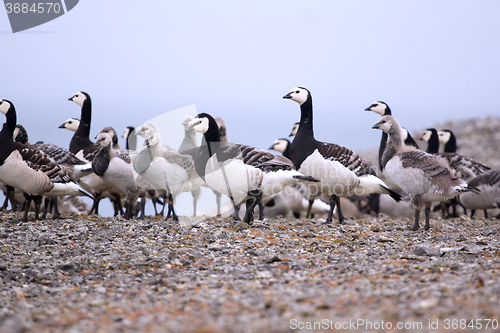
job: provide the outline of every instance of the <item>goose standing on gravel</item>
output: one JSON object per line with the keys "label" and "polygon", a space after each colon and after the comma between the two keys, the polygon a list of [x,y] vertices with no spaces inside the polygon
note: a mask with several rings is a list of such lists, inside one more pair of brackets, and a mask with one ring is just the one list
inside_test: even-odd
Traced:
{"label": "goose standing on gravel", "polygon": [[[39,149],[55,160],[55,162],[64,167],[70,174],[73,180],[77,181],[83,177],[92,173],[92,169],[91,164],[83,161],[78,158],[66,149],[53,144],[40,142],[33,144],[29,143],[29,138],[27,130],[21,125],[17,124],[13,135],[14,137],[14,141]],[[49,200],[54,212],[53,218],[57,218],[61,215],[58,210],[58,200],[54,197],[50,198],[46,195],[45,200],[44,211],[41,218],[45,219],[47,215],[49,206]],[[88,195],[83,193],[80,195]]]}
{"label": "goose standing on gravel", "polygon": [[162,144],[159,131],[155,125],[150,123],[141,126],[137,130],[137,135],[143,136],[145,140],[144,147],[138,155],[134,163],[134,168],[139,176],[150,184],[151,188],[165,193],[164,197],[168,205],[167,220],[172,213],[173,221],[178,221],[178,217],[174,209],[175,198],[181,193],[191,191],[199,187],[203,183],[194,170],[193,158],[189,155],[181,154],[173,148]]}
{"label": "goose standing on gravel", "polygon": [[403,131],[397,120],[389,114],[381,118],[372,128],[381,130],[388,133],[388,140],[381,161],[389,176],[393,180],[410,196],[415,208],[415,220],[412,230],[419,230],[419,217],[422,206],[425,206],[425,213],[426,217],[425,230],[430,229],[430,206],[433,201],[445,201],[465,192],[471,191],[466,182],[461,179],[454,176],[453,172],[444,160],[437,156],[422,151],[410,146],[403,144]]}
{"label": "goose standing on gravel", "polygon": [[140,187],[137,185],[130,158],[125,152],[120,151],[113,147],[113,138],[109,131],[99,132],[96,138],[98,143],[102,148],[92,162],[92,166],[94,173],[103,179],[103,181],[113,189],[113,193],[117,192],[125,195],[125,219],[130,219],[133,214],[133,207],[139,196],[141,191]]}
{"label": "goose standing on gravel", "polygon": [[300,104],[301,114],[300,124],[296,135],[290,146],[290,157],[297,171],[320,180],[320,184],[309,184],[310,193],[315,192],[330,196],[330,211],[326,223],[332,223],[333,211],[336,205],[340,224],[345,220],[340,207],[340,197],[347,197],[353,195],[366,196],[372,193],[389,194],[397,201],[401,199],[400,195],[389,189],[383,181],[374,175],[375,173],[368,163],[350,149],[339,145],[317,141],[314,137],[313,128],[313,111],[311,94],[306,88],[296,87],[282,98],[292,100]]}
{"label": "goose standing on gravel", "polygon": [[32,200],[35,202],[35,219],[38,219],[41,200],[43,195],[53,196],[76,195],[83,193],[89,195],[84,189],[74,182],[67,170],[58,164],[45,153],[36,148],[22,144],[14,142],[13,136],[17,121],[17,115],[14,105],[9,100],[0,100],[0,110],[6,117],[6,121],[0,133],[0,180],[7,184],[24,192],[26,200],[23,220],[27,221],[29,208]]}
{"label": "goose standing on gravel", "polygon": [[206,113],[200,113],[194,119],[191,126],[195,131],[203,134],[203,142],[195,159],[195,167],[198,174],[205,182],[209,186],[219,192],[229,196],[235,208],[235,219],[238,219],[237,208],[241,202],[246,201],[247,209],[243,220],[248,223],[252,223],[254,207],[265,197],[270,196],[283,190],[286,186],[296,184],[301,181],[317,181],[313,178],[305,176],[293,168],[293,163],[288,159],[280,155],[274,155],[266,151],[245,145],[221,143],[219,128],[214,118]]}
{"label": "goose standing on gravel", "polygon": [[[69,151],[73,153],[78,157],[91,163],[101,149],[100,145],[93,143],[90,139],[90,134],[92,111],[92,103],[89,94],[79,91],[67,100],[72,101],[81,107],[81,116],[79,122],[74,121],[74,125],[79,124],[70,142]],[[104,196],[108,196],[115,207],[115,216],[118,212],[120,204],[120,198],[115,194],[108,193],[108,186],[104,184],[103,180],[94,174],[92,174],[82,179],[82,186],[93,193],[95,198],[92,206],[91,213],[98,214],[98,209],[100,201]],[[61,126],[59,127],[71,129],[75,126]]]}

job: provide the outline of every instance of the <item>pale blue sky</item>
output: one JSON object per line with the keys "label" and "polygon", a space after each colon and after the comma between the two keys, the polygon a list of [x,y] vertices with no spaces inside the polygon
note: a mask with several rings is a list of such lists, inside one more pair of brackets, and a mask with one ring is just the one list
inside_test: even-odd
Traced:
{"label": "pale blue sky", "polygon": [[199,112],[207,112],[226,119],[231,141],[266,148],[277,138],[288,136],[292,124],[300,118],[299,105],[281,97],[293,87],[301,84],[312,92],[315,111],[315,132],[318,139],[345,145],[358,151],[379,145],[380,132],[370,129],[379,116],[362,110],[377,99],[387,102],[400,122],[410,130],[423,128],[445,120],[498,114],[497,105],[500,51],[498,37],[500,33],[500,1],[388,1],[169,1],[107,1],[85,0],[60,18],[24,32],[11,34],[6,12],[0,12],[1,64],[0,98],[10,99],[16,106],[19,120],[28,130],[32,141],[42,140],[68,147],[72,133],[57,128],[66,118],[80,116],[79,106],[66,100],[78,90],[88,91],[93,101],[93,137],[105,126],[113,126],[120,134],[125,126],[136,125],[165,112],[193,104]]}

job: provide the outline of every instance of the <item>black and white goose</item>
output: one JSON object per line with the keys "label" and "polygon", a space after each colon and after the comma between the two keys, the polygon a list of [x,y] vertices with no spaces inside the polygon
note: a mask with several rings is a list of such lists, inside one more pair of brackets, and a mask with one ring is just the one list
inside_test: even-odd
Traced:
{"label": "black and white goose", "polygon": [[92,104],[90,96],[86,93],[81,91],[76,93],[67,100],[74,102],[81,107],[81,113],[80,122],[70,142],[69,151],[70,151],[78,156],[83,156],[87,161],[91,162],[96,155],[100,151],[100,146],[94,143],[90,139],[90,134],[92,111]]}
{"label": "black and white goose", "polygon": [[136,150],[137,146],[137,140],[135,132],[135,127],[129,126],[124,129],[122,136],[125,139],[126,143],[126,149],[129,150]]}
{"label": "black and white goose", "polygon": [[247,209],[243,220],[250,224],[253,219],[253,210],[263,197],[268,197],[283,190],[286,186],[295,184],[301,181],[317,181],[313,178],[305,176],[293,168],[293,163],[288,159],[280,155],[274,155],[266,151],[246,145],[221,143],[219,128],[214,118],[206,113],[199,113],[192,122],[192,127],[195,131],[203,134],[203,142],[195,159],[195,169],[199,176],[213,189],[230,197],[235,208],[245,200],[247,204]]}
{"label": "black and white goose", "polygon": [[439,152],[440,144],[439,140],[438,131],[434,128],[429,128],[425,130],[420,138],[420,140],[424,141],[427,143],[427,147],[426,152],[429,153],[434,154],[438,154]]}
{"label": "black and white goose", "polygon": [[309,184],[310,193],[316,192],[320,195],[326,195],[330,197],[331,210],[326,223],[332,223],[333,210],[336,206],[340,224],[345,220],[340,205],[340,197],[347,197],[352,195],[365,196],[373,193],[388,194],[397,201],[401,199],[400,195],[389,189],[383,181],[374,175],[375,173],[368,163],[357,154],[348,148],[335,144],[317,141],[314,137],[313,128],[313,111],[311,94],[306,88],[296,87],[282,98],[293,100],[300,105],[301,115],[299,127],[296,135],[290,146],[290,158],[293,162],[296,169],[303,174],[320,180],[320,184]]}
{"label": "black and white goose", "polygon": [[445,129],[446,130],[442,130],[438,131],[438,135],[440,144],[444,145],[444,152],[447,153],[456,153],[457,149],[457,143],[456,138],[454,134],[451,130]]}
{"label": "black and white goose", "polygon": [[114,193],[118,193],[125,196],[125,218],[130,219],[133,215],[133,208],[142,190],[137,184],[130,158],[127,152],[122,151],[114,147],[112,134],[108,129],[96,135],[97,142],[102,148],[92,161],[92,166],[94,173],[100,177],[110,188],[110,192]]}
{"label": "black and white goose", "polygon": [[473,190],[462,179],[455,177],[453,172],[449,167],[445,160],[435,155],[424,152],[413,147],[404,144],[403,139],[403,131],[398,121],[392,115],[385,115],[372,128],[381,130],[388,133],[388,140],[381,161],[389,176],[394,181],[410,196],[415,208],[415,220],[412,230],[419,230],[419,217],[421,208],[425,206],[426,221],[425,226],[426,231],[430,228],[430,206],[433,201],[444,201],[452,198],[462,193]]}
{"label": "black and white goose", "polygon": [[85,194],[91,196],[82,187],[75,183],[68,171],[42,151],[34,147],[15,142],[14,143],[13,136],[17,121],[17,115],[14,105],[9,100],[0,100],[0,112],[6,115],[6,121],[0,133],[0,180],[7,184],[24,192],[26,200],[25,209],[23,220],[27,222],[29,206],[32,200],[35,202],[35,219],[38,219],[39,209],[42,195],[53,197],[68,195],[74,195]]}

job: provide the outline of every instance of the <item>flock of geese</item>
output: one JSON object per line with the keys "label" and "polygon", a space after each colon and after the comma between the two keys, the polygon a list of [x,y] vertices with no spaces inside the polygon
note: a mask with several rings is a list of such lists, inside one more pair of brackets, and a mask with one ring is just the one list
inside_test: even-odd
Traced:
{"label": "flock of geese", "polygon": [[[436,204],[445,216],[457,214],[457,206],[471,210],[471,217],[477,209],[500,208],[500,173],[457,153],[456,138],[450,130],[427,129],[420,139],[427,142],[427,151],[420,150],[417,143],[399,123],[386,103],[377,101],[365,109],[377,113],[382,117],[371,128],[383,131],[379,150],[378,175],[370,163],[348,148],[332,143],[316,141],[313,129],[313,106],[311,94],[306,88],[295,87],[282,97],[299,103],[300,109],[300,121],[294,125],[292,132],[293,140],[277,139],[270,148],[282,154],[275,154],[248,145],[228,143],[226,126],[223,120],[204,113],[183,117],[184,138],[178,150],[162,143],[160,131],[155,124],[147,123],[136,128],[127,126],[123,134],[126,139],[126,149],[119,145],[117,132],[111,127],[103,128],[92,142],[90,138],[92,104],[89,94],[79,91],[69,99],[81,108],[81,118],[70,118],[59,127],[75,131],[67,149],[46,143],[29,144],[27,131],[18,123],[15,105],[9,100],[0,100],[0,111],[7,117],[0,134],[0,180],[6,196],[4,210],[10,201],[13,211],[21,202],[24,211],[23,220],[27,222],[32,203],[38,220],[43,197],[45,201],[43,219],[52,208],[54,217],[59,216],[57,197],[89,196],[94,202],[89,213],[98,214],[101,198],[110,198],[116,215],[121,214],[128,219],[145,215],[145,203],[150,198],[158,215],[157,204],[162,205],[161,216],[167,206],[167,219],[179,220],[174,208],[177,196],[185,192],[191,192],[193,199],[193,211],[195,216],[201,186],[209,187],[216,196],[217,215],[221,215],[221,195],[229,196],[236,221],[240,219],[240,206],[244,206],[243,221],[251,224],[257,209],[261,220],[270,210],[299,217],[304,213],[310,218],[313,214],[326,214],[325,224],[332,223],[335,214],[341,224],[345,219],[342,208],[350,200],[365,204],[377,214],[384,211],[383,206],[412,205],[414,210],[413,230],[418,230],[421,210],[425,212],[425,229],[429,230],[431,212]],[[136,136],[142,136],[145,144],[138,151]],[[201,143],[195,133],[202,133]],[[392,208],[392,215],[397,215],[397,208]]]}

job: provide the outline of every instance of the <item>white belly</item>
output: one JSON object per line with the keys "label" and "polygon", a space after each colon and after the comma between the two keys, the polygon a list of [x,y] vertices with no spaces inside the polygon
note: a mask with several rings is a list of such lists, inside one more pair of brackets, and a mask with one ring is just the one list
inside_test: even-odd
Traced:
{"label": "white belly", "polygon": [[313,153],[304,160],[300,167],[299,172],[307,176],[312,176],[321,182],[317,183],[308,183],[309,193],[309,197],[317,197],[321,195],[329,195],[346,196],[350,195],[355,187],[359,184],[359,180],[355,173],[351,171],[338,162],[336,161],[325,160],[316,149]]}

